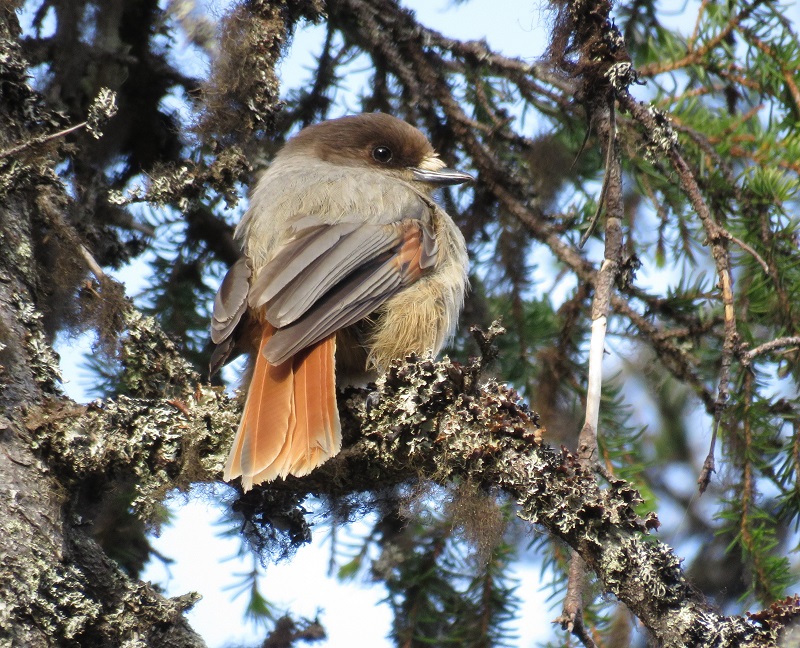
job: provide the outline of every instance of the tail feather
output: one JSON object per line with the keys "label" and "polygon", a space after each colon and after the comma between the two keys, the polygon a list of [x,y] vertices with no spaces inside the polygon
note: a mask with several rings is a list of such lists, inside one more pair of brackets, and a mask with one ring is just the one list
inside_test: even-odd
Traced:
{"label": "tail feather", "polygon": [[[338,408],[336,400],[336,389],[322,394],[322,406],[321,410],[322,416],[323,428],[326,432],[324,450],[329,453],[335,454],[339,451],[341,444],[341,432],[338,414]],[[334,354],[324,354],[323,359],[325,364],[322,370],[324,375],[335,375],[335,358]]]}
{"label": "tail feather", "polygon": [[268,324],[263,330],[241,421],[223,476],[226,481],[241,475],[243,488],[246,492],[255,484],[292,474],[298,476],[307,474],[339,451],[341,444],[341,432],[336,401],[334,353],[335,349],[335,335],[331,335],[280,365],[270,365],[262,352],[274,331]]}
{"label": "tail feather", "polygon": [[[339,448],[332,448],[328,440],[333,431],[325,415],[326,403],[330,396],[335,394],[335,390],[320,390],[320,385],[325,385],[332,372],[328,371],[328,357],[334,357],[332,352],[312,352],[296,366],[294,399],[296,406],[297,418],[292,439],[292,448],[289,456],[291,463],[288,469],[290,473],[299,476],[307,474]],[[327,344],[335,346],[335,338],[331,337]]]}
{"label": "tail feather", "polygon": [[[326,444],[327,452],[335,454],[340,451],[342,442],[341,430],[337,400],[337,391],[334,389],[325,393],[323,397],[323,415],[325,423],[326,435]],[[326,375],[336,375],[335,353],[325,355],[325,369]],[[336,336],[334,336],[333,340],[335,351]]]}

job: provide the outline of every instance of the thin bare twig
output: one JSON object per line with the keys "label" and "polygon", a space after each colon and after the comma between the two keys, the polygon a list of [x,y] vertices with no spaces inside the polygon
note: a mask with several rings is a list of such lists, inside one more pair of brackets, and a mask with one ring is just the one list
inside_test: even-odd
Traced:
{"label": "thin bare twig", "polygon": [[[606,145],[605,168],[605,172],[600,194],[595,212],[586,230],[579,241],[578,247],[582,249],[595,229],[605,201],[609,183],[609,170],[611,166],[614,147],[610,145]],[[610,111],[610,129],[609,142],[616,142],[616,121],[615,112],[612,104]]]}
{"label": "thin bare twig", "polygon": [[722,235],[729,240],[733,242],[743,249],[743,250],[751,255],[760,265],[766,274],[770,275],[770,268],[764,259],[749,245],[723,228],[722,229]]}
{"label": "thin bare twig", "polygon": [[778,349],[789,347],[796,347],[800,346],[800,336],[785,337],[777,338],[769,342],[764,343],[754,348],[743,353],[742,358],[743,362],[749,365],[755,357],[763,354],[770,353]]}
{"label": "thin bare twig", "polygon": [[0,159],[15,155],[31,147],[45,143],[65,136],[87,126],[88,121],[85,121],[63,130],[53,133],[32,138],[9,149],[0,152]]}
{"label": "thin bare twig", "polygon": [[584,644],[585,648],[596,648],[596,644],[588,632],[583,622],[583,595],[586,579],[586,564],[577,551],[571,549],[570,556],[569,578],[562,613],[554,622],[560,624],[562,629],[576,636]]}
{"label": "thin bare twig", "polygon": [[79,250],[87,265],[99,282],[106,278],[106,275],[94,257],[82,243],[78,243]]}
{"label": "thin bare twig", "polygon": [[603,108],[598,119],[598,131],[606,149],[605,194],[606,216],[604,260],[598,273],[591,312],[592,328],[589,356],[589,365],[585,422],[579,438],[579,455],[582,459],[597,458],[597,438],[602,380],[602,365],[608,316],[613,291],[618,272],[622,264],[623,242],[621,223],[624,212],[622,193],[621,165],[616,140],[613,98]]}

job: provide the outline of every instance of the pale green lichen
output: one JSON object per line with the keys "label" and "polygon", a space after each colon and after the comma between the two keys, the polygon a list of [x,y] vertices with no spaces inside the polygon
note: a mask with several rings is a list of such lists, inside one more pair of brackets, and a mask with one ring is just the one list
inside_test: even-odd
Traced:
{"label": "pale green lichen", "polygon": [[[401,474],[402,466],[446,484],[454,478],[501,488],[517,497],[519,517],[539,523],[578,550],[600,579],[605,590],[616,595],[649,623],[670,623],[670,634],[685,642],[697,628],[680,622],[682,618],[694,619],[699,609],[681,569],[681,561],[667,545],[648,535],[658,522],[652,513],[641,519],[636,510],[643,500],[637,491],[624,481],[612,479],[604,486],[599,485],[596,475],[565,449],[557,453],[536,441],[535,414],[528,413],[508,389],[491,381],[474,391],[464,390],[470,369],[413,359],[405,364],[394,364],[379,383],[378,397],[366,416],[365,438],[357,444],[375,464],[374,469],[379,478]],[[734,637],[763,640],[766,635],[741,619],[731,620],[709,613],[709,629],[721,627],[732,642]],[[709,637],[698,631],[697,637]]]}
{"label": "pale green lichen", "polygon": [[[605,75],[613,87],[619,91],[624,91],[637,79],[635,71],[631,63],[627,61],[623,61],[612,65],[606,70]],[[625,46],[623,41],[622,46]]]}
{"label": "pale green lichen", "polygon": [[238,422],[239,410],[221,388],[214,388],[202,384],[199,377],[181,355],[173,342],[166,337],[154,319],[130,309],[124,316],[127,327],[120,354],[124,369],[123,382],[132,396],[121,396],[91,403],[86,406],[61,406],[54,410],[30,408],[27,425],[34,433],[34,443],[46,452],[49,464],[64,482],[101,476],[110,482],[133,480],[136,494],[132,504],[139,516],[146,520],[157,519],[164,498],[173,489],[188,490],[192,483],[219,479],[225,456]]}
{"label": "pale green lichen", "polygon": [[[99,618],[102,612],[102,605],[82,594],[87,590],[86,578],[75,566],[58,562],[54,563],[52,555],[42,555],[40,550],[34,547],[30,560],[10,557],[4,568],[16,576],[14,583],[6,583],[6,602],[0,614],[0,628],[10,628],[22,618],[36,619],[37,630],[55,639],[75,640],[93,623]],[[3,631],[0,629],[0,646],[3,641]]]}
{"label": "pale green lichen", "polygon": [[654,127],[649,133],[645,150],[645,159],[652,162],[659,161],[663,155],[674,149],[678,142],[678,136],[672,125],[668,116],[662,111],[652,105],[647,105],[646,109],[651,116]]}
{"label": "pale green lichen", "polygon": [[133,505],[139,516],[148,521],[171,489],[187,490],[192,483],[219,479],[225,455],[238,421],[237,409],[222,390],[198,386],[197,391],[184,401],[151,400],[120,397],[86,407],[47,415],[41,412],[31,414],[31,425],[35,426],[39,444],[45,448],[64,480],[83,479],[92,474],[102,474],[111,480],[134,475],[136,495]]}
{"label": "pale green lichen", "polygon": [[32,375],[42,390],[51,393],[55,393],[62,379],[59,367],[59,358],[45,338],[42,328],[42,315],[30,302],[18,295],[14,295],[14,304],[17,308],[17,319],[26,329],[25,345],[27,356],[27,363]]}
{"label": "pale green lichen", "polygon": [[108,88],[103,86],[99,91],[88,110],[86,127],[90,134],[96,139],[100,139],[102,136],[101,128],[105,122],[114,116],[117,112],[116,93]]}

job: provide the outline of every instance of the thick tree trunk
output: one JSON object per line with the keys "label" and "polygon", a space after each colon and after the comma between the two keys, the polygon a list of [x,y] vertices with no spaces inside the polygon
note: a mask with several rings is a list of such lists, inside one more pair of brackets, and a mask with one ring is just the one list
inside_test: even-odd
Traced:
{"label": "thick tree trunk", "polygon": [[203,646],[203,641],[189,628],[182,614],[196,599],[193,594],[181,599],[167,600],[147,585],[129,578],[108,558],[90,535],[91,525],[76,515],[73,505],[78,495],[65,488],[58,471],[51,468],[36,450],[42,446],[28,426],[31,420],[40,420],[44,414],[77,408],[58,390],[55,359],[47,342],[28,279],[34,275],[33,258],[29,252],[37,247],[31,236],[34,208],[25,200],[38,194],[31,189],[5,196],[0,227],[0,441],[0,564],[0,646],[118,646],[136,639],[149,646]]}
{"label": "thick tree trunk", "polygon": [[48,117],[27,85],[27,71],[14,39],[17,24],[12,10],[4,9],[0,17],[0,98],[0,284],[0,546],[0,646],[122,646],[129,642],[149,646],[203,646],[203,641],[189,627],[182,614],[197,599],[194,594],[181,599],[166,599],[147,585],[127,577],[103,552],[89,533],[90,526],[76,514],[73,506],[79,495],[69,489],[40,453],[41,443],[34,439],[32,420],[40,420],[43,415],[76,408],[58,388],[57,359],[50,346],[41,311],[55,304],[42,303],[58,294],[44,282],[58,283],[64,278],[41,273],[51,248],[47,239],[54,235],[42,205],[68,204],[62,188],[50,171],[54,162],[43,149],[26,149],[15,155],[2,154],[36,136]]}

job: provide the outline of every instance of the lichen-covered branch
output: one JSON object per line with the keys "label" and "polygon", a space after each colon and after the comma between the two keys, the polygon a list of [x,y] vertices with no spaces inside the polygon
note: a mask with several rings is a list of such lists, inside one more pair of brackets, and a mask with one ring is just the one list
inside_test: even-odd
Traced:
{"label": "lichen-covered branch", "polygon": [[[564,448],[558,453],[540,442],[538,416],[524,405],[513,391],[493,381],[479,386],[479,366],[412,358],[396,365],[379,381],[377,402],[366,412],[363,393],[351,392],[341,403],[346,438],[353,441],[340,455],[304,479],[289,479],[244,495],[243,503],[273,491],[303,496],[310,492],[340,494],[391,485],[419,476],[445,483],[463,479],[485,487],[499,487],[518,501],[520,517],[540,525],[572,547],[596,574],[605,589],[627,605],[665,646],[774,646],[779,628],[764,627],[740,617],[724,618],[694,594],[670,548],[650,536],[659,523],[652,513],[642,519],[635,508],[642,502],[637,492],[621,479],[602,487],[595,472]],[[65,483],[101,475],[112,481],[133,474],[138,482],[138,509],[146,514],[168,489],[218,478],[239,409],[218,391],[200,387],[186,398],[165,400],[120,398],[84,408],[45,409],[29,414],[27,421],[45,454]],[[149,335],[137,335],[128,344],[150,344]]]}
{"label": "lichen-covered branch", "polygon": [[520,517],[542,526],[576,550],[599,579],[604,589],[626,604],[663,646],[776,646],[782,623],[760,624],[744,617],[723,617],[693,592],[680,568],[680,558],[650,534],[659,525],[653,513],[641,518],[636,509],[642,498],[624,480],[614,480],[602,488],[596,475],[567,450],[555,451],[537,441],[536,414],[529,411],[510,389],[491,381],[479,388],[465,389],[473,369],[446,362],[419,360],[394,366],[379,384],[379,402],[364,418],[364,437],[339,459],[322,468],[313,485],[335,482],[340,490],[348,484],[348,475],[361,475],[366,468],[371,476],[408,476],[410,470],[444,483],[453,480],[466,480],[489,487],[498,486],[517,499]]}

